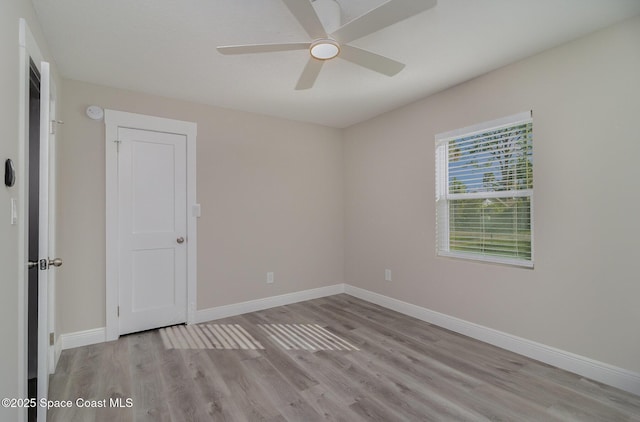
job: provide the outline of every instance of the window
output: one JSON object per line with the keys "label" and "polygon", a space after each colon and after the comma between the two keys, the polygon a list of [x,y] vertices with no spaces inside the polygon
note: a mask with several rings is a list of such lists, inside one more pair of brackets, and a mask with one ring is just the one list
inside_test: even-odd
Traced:
{"label": "window", "polygon": [[533,267],[532,216],[533,198],[532,121],[531,111],[453,131],[436,135],[436,215],[437,255],[481,260],[529,267]]}

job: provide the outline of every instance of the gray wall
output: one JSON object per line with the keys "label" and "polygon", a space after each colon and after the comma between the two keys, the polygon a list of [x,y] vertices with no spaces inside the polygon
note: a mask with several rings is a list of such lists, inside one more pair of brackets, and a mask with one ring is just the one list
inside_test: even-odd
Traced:
{"label": "gray wall", "polygon": [[[640,146],[637,121],[640,115],[640,17],[634,19],[506,67],[355,126],[345,131],[345,264],[345,282],[456,317],[640,373],[640,337],[638,333],[640,286],[637,265],[640,254],[640,196],[638,192]],[[535,270],[435,257],[434,134],[532,109],[534,121]],[[393,282],[384,282],[384,268],[393,269]]]}
{"label": "gray wall", "polygon": [[[59,333],[67,333],[105,326],[105,170],[104,123],[90,120],[85,114],[86,106],[93,104],[106,108],[197,122],[198,126],[197,147],[197,197],[202,206],[202,216],[198,221],[198,309],[202,309],[335,284],[343,282],[343,175],[342,134],[340,130],[135,93],[76,81],[64,80],[64,116],[63,139],[59,151],[60,190],[59,195],[59,255],[66,260],[59,272],[58,287]],[[275,272],[275,284],[266,284],[266,271]]]}

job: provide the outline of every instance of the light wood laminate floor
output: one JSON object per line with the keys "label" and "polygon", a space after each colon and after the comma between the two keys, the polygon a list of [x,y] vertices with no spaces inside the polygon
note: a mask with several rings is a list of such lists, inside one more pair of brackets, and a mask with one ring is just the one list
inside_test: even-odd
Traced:
{"label": "light wood laminate floor", "polygon": [[[264,346],[264,350],[188,350],[166,349],[158,330],[124,336],[117,341],[63,351],[56,373],[50,378],[50,400],[75,400],[79,398],[99,401],[112,398],[133,399],[131,408],[54,408],[47,413],[51,422],[100,421],[339,421],[640,421],[640,397],[601,384],[346,295],[342,294],[220,320],[215,323],[238,324]],[[271,338],[258,324],[318,324],[360,349],[358,350],[286,350]]]}

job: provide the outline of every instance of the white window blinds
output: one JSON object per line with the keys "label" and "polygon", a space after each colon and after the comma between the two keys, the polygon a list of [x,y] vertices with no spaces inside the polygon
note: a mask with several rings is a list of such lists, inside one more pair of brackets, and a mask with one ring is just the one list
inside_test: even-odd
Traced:
{"label": "white window blinds", "polygon": [[482,260],[533,267],[532,229],[533,173],[532,138],[532,122],[531,113],[527,112],[436,136],[436,184],[437,254]]}

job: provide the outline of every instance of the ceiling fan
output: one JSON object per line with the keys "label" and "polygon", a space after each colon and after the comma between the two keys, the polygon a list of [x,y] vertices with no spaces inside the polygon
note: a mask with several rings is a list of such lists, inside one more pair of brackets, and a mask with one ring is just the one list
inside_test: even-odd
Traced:
{"label": "ceiling fan", "polygon": [[404,64],[394,60],[348,44],[350,42],[375,32],[435,6],[438,0],[390,0],[340,27],[339,5],[333,0],[292,0],[282,0],[290,11],[313,40],[309,42],[303,42],[272,44],[259,44],[220,46],[216,49],[222,54],[241,54],[273,52],[308,49],[310,57],[294,89],[301,90],[312,88],[324,63],[335,58],[340,58],[388,76],[393,76],[405,68]]}

